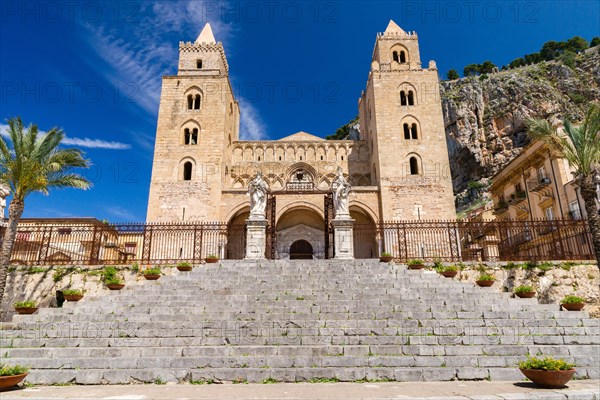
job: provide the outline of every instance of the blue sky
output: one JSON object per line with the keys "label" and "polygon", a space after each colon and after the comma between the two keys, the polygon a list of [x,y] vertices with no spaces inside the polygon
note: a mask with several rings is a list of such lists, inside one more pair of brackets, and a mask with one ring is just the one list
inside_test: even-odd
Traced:
{"label": "blue sky", "polygon": [[71,145],[81,146],[94,165],[86,174],[95,184],[90,191],[54,190],[50,196],[32,195],[26,202],[25,217],[76,217],[91,216],[116,222],[141,221],[145,220],[158,106],[162,75],[176,74],[179,41],[194,41],[206,21],[210,22],[217,39],[223,42],[230,67],[230,77],[242,111],[242,138],[279,138],[301,130],[321,136],[330,134],[357,114],[357,99],[365,85],[376,33],[383,31],[391,18],[404,29],[418,32],[423,65],[434,58],[443,77],[450,67],[461,71],[466,64],[490,60],[501,66],[515,58],[538,50],[545,41],[564,40],[578,34],[587,39],[600,35],[600,4],[595,1],[429,1],[333,2],[294,1],[240,2],[193,1],[123,1],[119,2],[83,1],[52,2],[3,0],[0,5],[0,123],[19,114],[27,124],[36,123],[42,131],[58,125],[64,129]]}

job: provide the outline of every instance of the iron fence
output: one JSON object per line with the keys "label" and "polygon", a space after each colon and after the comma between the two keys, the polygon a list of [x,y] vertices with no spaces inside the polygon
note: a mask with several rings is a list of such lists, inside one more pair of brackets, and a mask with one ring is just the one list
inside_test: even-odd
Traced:
{"label": "iron fence", "polygon": [[208,256],[214,255],[220,258],[243,258],[245,244],[245,229],[237,229],[221,223],[179,223],[167,224],[151,223],[107,224],[99,222],[65,223],[66,224],[35,222],[30,220],[19,225],[11,259],[11,264],[32,265],[58,265],[73,264],[88,265],[127,264],[135,262],[142,264],[170,264],[184,261],[198,263]]}
{"label": "iron fence", "polygon": [[[107,224],[91,219],[80,222],[49,223],[42,220],[27,220],[19,224],[11,259],[12,264],[31,265],[59,265],[74,264],[85,265],[130,264],[136,261],[142,265],[175,263],[184,261],[198,263],[211,254],[223,259],[241,259],[245,256],[246,236],[246,225],[229,225],[222,223],[179,223],[167,224],[153,223]],[[354,252],[356,258],[376,258],[384,252],[391,253],[397,261],[413,259],[436,260],[455,262],[461,261],[594,260],[592,237],[586,220],[565,219],[561,220],[492,221],[393,221],[380,224],[355,224],[354,229]],[[3,236],[4,228],[0,228],[0,241]]]}
{"label": "iron fence", "polygon": [[563,260],[595,260],[590,230],[587,220],[564,219],[560,220],[456,221],[420,221],[388,222],[375,226],[355,226],[355,246],[364,246],[364,242],[375,235],[380,254],[386,252],[392,254],[395,259],[402,261],[413,259],[438,260],[454,262],[461,261],[540,261]]}

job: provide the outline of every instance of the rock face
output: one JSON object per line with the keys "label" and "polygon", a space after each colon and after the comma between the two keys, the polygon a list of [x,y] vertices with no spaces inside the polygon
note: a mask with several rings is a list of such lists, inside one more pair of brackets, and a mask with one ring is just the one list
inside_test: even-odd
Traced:
{"label": "rock face", "polygon": [[558,62],[546,62],[480,77],[472,77],[441,83],[440,87],[454,191],[458,193],[466,189],[468,182],[491,177],[521,152],[522,147],[529,143],[525,123],[530,118],[543,118],[558,122],[564,118],[575,121],[582,120],[590,102],[600,101],[600,47],[596,46],[576,58],[575,64],[571,67]]}

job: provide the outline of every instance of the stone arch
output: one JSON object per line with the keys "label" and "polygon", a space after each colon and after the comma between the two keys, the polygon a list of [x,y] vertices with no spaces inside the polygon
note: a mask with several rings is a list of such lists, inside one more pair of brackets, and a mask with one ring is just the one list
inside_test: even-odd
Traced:
{"label": "stone arch", "polygon": [[241,163],[243,160],[243,150],[242,146],[236,145],[233,150],[232,152],[233,154],[232,158],[234,163]]}
{"label": "stone arch", "polygon": [[194,85],[188,88],[184,93],[186,101],[186,110],[200,110],[201,108],[202,101],[204,97],[203,91],[199,87]]}
{"label": "stone arch", "polygon": [[177,181],[193,181],[195,176],[196,168],[196,162],[192,157],[186,156],[180,160],[177,170]]}
{"label": "stone arch", "polygon": [[292,244],[299,240],[304,240],[308,242],[313,249],[314,258],[324,258],[325,254],[324,243],[324,221],[322,211],[313,205],[307,202],[294,202],[286,207],[280,212],[276,222],[277,246],[276,250],[279,258],[289,258],[289,252]]}
{"label": "stone arch", "polygon": [[308,176],[308,182],[313,182],[317,181],[318,173],[314,167],[307,163],[303,162],[297,162],[292,165],[286,169],[284,176],[287,182],[296,181],[294,174],[295,174],[300,170],[304,171]]}
{"label": "stone arch", "polygon": [[399,98],[401,106],[410,106],[417,105],[416,101],[417,97],[417,90],[413,84],[406,82],[404,82],[399,85],[398,86]]}
{"label": "stone arch", "polygon": [[391,52],[392,60],[400,64],[409,63],[410,61],[410,56],[409,52],[407,48],[401,44],[397,43],[398,44],[394,44],[391,48]]}
{"label": "stone arch", "polygon": [[421,138],[422,134],[419,120],[414,116],[409,114],[402,118],[401,123],[402,134],[405,140],[416,140]]}
{"label": "stone arch", "polygon": [[354,257],[359,259],[370,258],[374,258],[378,257],[379,253],[378,249],[377,232],[375,220],[363,205],[355,201],[352,201],[349,206],[350,215],[354,220],[354,235],[353,239],[354,243]]}
{"label": "stone arch", "polygon": [[199,123],[195,120],[189,119],[183,123],[180,128],[180,144],[185,145],[196,145],[199,143],[200,139],[201,128]]}
{"label": "stone arch", "polygon": [[250,208],[246,201],[243,203],[238,205],[229,215],[227,219],[228,222],[227,227],[227,244],[225,258],[230,259],[243,259],[245,256],[246,230],[246,219],[249,219]]}
{"label": "stone arch", "polygon": [[407,160],[407,171],[409,175],[414,176],[418,175],[422,175],[423,171],[422,162],[421,156],[415,152],[411,152],[406,156]]}

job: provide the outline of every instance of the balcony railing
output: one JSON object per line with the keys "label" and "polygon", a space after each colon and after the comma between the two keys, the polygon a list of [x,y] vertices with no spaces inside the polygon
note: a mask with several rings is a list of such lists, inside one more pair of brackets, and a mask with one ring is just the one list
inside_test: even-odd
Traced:
{"label": "balcony railing", "polygon": [[539,179],[531,180],[527,182],[528,189],[532,192],[536,192],[543,189],[551,184],[551,179],[549,178],[541,178]]}

